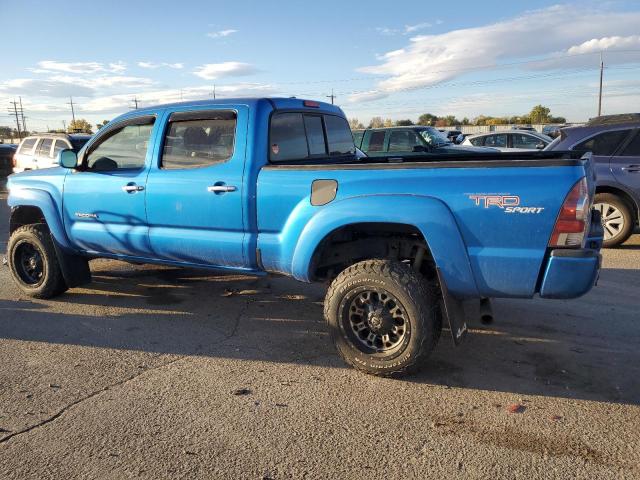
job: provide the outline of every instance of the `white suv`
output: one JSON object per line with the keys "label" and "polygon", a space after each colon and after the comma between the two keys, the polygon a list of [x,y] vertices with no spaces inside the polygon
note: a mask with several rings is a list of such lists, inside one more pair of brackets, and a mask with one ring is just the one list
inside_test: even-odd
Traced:
{"label": "white suv", "polygon": [[16,173],[28,170],[48,168],[54,167],[58,165],[57,160],[58,152],[64,149],[72,149],[77,153],[82,147],[91,137],[90,135],[78,134],[38,134],[24,138],[20,144],[16,153],[13,158],[13,172]]}

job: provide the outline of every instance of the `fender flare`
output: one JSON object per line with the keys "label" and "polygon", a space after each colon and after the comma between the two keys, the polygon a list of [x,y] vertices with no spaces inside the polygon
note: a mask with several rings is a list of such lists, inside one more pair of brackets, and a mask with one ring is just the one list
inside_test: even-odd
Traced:
{"label": "fender flare", "polygon": [[48,227],[56,243],[63,249],[72,251],[75,250],[67,236],[64,227],[61,217],[56,207],[56,203],[49,192],[40,189],[26,188],[16,188],[11,190],[8,199],[8,204],[11,208],[12,212],[19,207],[35,207],[40,209],[46,221]]}
{"label": "fender flare", "polygon": [[454,296],[460,298],[478,297],[479,295],[466,247],[454,216],[445,203],[434,197],[404,194],[385,194],[383,195],[363,195],[333,202],[321,208],[307,223],[300,234],[294,249],[291,271],[296,279],[309,282],[311,277],[310,267],[314,252],[324,238],[339,228],[358,223],[384,223],[403,224],[415,227],[420,231],[425,239],[448,290]]}

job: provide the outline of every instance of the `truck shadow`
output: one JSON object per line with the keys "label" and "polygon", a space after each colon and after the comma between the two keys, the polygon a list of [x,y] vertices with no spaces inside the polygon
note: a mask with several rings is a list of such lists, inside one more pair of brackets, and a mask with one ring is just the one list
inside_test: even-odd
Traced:
{"label": "truck shadow", "polygon": [[[235,359],[240,361],[294,363],[327,368],[346,368],[335,352],[322,317],[323,286],[302,284],[286,278],[270,277],[259,278],[150,266],[134,267],[118,262],[101,262],[94,267],[94,282],[83,289],[73,289],[54,301],[0,300],[0,338],[68,345]],[[469,334],[464,344],[454,350],[448,331],[444,331],[440,343],[421,372],[401,381],[413,383],[421,388],[436,385],[513,393],[518,396],[538,395],[634,404],[640,404],[640,353],[637,349],[640,332],[637,323],[637,286],[640,282],[640,271],[604,269],[599,286],[582,299],[570,301],[502,300],[494,303],[496,322],[488,327],[472,320]],[[4,298],[19,298],[13,287],[6,287]]]}

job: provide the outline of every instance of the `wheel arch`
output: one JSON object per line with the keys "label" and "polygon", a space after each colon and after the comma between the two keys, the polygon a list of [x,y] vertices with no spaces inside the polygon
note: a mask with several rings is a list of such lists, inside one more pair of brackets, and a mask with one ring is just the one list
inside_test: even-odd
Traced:
{"label": "wheel arch", "polygon": [[631,194],[625,190],[619,187],[610,185],[600,185],[596,187],[595,194],[606,193],[618,196],[630,206],[635,219],[636,223],[640,222],[640,207]]}
{"label": "wheel arch", "polygon": [[465,244],[454,217],[450,210],[441,200],[426,196],[399,194],[390,195],[368,195],[348,198],[331,204],[320,210],[306,224],[299,236],[293,254],[291,270],[294,277],[303,281],[313,281],[315,277],[314,262],[320,254],[317,249],[327,247],[327,242],[338,233],[346,230],[361,231],[362,226],[385,227],[381,230],[386,234],[398,234],[405,239],[407,234],[424,242],[429,258],[433,260],[434,268],[439,268],[448,288],[454,295],[462,297],[473,297],[478,295],[478,291]]}

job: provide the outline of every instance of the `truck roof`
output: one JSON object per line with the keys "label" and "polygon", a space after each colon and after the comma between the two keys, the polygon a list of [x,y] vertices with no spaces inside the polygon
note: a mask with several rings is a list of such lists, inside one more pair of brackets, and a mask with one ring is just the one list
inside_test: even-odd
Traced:
{"label": "truck roof", "polygon": [[[243,104],[247,105],[251,108],[258,106],[260,104],[269,104],[275,109],[319,109],[326,112],[329,111],[340,115],[344,115],[341,109],[335,105],[324,102],[307,99],[297,98],[292,97],[288,98],[282,97],[234,97],[236,98],[210,99],[191,101],[177,102],[173,103],[156,105],[137,110],[134,112],[141,113],[154,111],[163,108],[172,107],[196,107],[233,104]],[[306,102],[312,102],[318,105],[317,107],[310,107],[303,104]]]}

